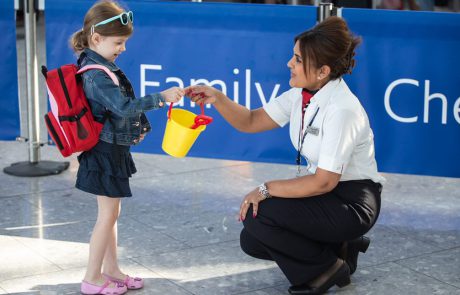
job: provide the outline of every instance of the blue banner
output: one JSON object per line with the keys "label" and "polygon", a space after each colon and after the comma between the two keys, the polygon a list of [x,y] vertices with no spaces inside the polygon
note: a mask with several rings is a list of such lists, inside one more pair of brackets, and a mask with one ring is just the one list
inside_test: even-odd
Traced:
{"label": "blue banner", "polygon": [[0,1],[0,30],[2,33],[2,40],[0,43],[0,88],[2,93],[0,96],[0,140],[12,140],[20,135],[19,104],[18,98],[17,69],[16,42],[16,27],[15,20],[14,1]]}
{"label": "blue banner", "polygon": [[[460,61],[457,55],[460,49],[460,15],[445,13],[422,13],[351,9],[345,9],[343,14],[353,31],[363,37],[363,43],[357,53],[357,66],[353,74],[345,79],[367,109],[375,136],[377,160],[381,171],[390,172],[460,177],[460,167],[451,163],[460,163],[460,157],[455,149],[460,145],[460,103],[459,76],[455,73]],[[307,6],[263,5],[170,2],[124,1],[134,13],[135,31],[127,46],[127,50],[116,62],[130,79],[138,95],[160,91],[173,86],[185,87],[193,84],[206,83],[220,89],[237,102],[251,109],[257,108],[288,89],[289,71],[286,64],[292,54],[293,37],[316,24],[316,7]],[[290,143],[287,128],[256,134],[244,134],[233,130],[212,107],[206,109],[206,114],[216,119],[200,136],[188,155],[206,157],[270,162],[295,163],[296,152]],[[82,27],[84,14],[95,1],[71,1],[48,0],[46,10],[48,67],[53,68],[66,63],[75,62],[76,58],[68,48],[67,41],[71,34]],[[162,153],[161,144],[166,121],[166,110],[148,112],[154,131],[134,150],[141,152]],[[179,105],[198,114],[199,108],[186,99]]]}
{"label": "blue banner", "polygon": [[369,115],[375,135],[376,150],[379,169],[386,172],[418,174],[442,176],[460,177],[460,101],[460,14],[448,13],[394,11],[355,9],[346,9],[343,14],[353,32],[363,37],[363,42],[357,53],[358,64],[351,77],[346,79],[362,102]]}

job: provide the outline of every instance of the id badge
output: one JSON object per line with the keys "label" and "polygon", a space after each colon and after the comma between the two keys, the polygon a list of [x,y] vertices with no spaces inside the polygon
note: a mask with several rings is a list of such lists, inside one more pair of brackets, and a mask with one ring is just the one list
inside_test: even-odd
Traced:
{"label": "id badge", "polygon": [[319,128],[314,127],[310,126],[307,126],[306,129],[306,133],[307,133],[317,136],[319,133]]}

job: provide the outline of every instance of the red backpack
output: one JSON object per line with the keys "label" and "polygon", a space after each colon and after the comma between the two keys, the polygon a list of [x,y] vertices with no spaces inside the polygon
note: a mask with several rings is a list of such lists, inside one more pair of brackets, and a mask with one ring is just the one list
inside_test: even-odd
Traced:
{"label": "red backpack", "polygon": [[42,72],[45,77],[49,96],[50,110],[45,116],[45,121],[49,134],[63,156],[67,157],[74,153],[89,150],[97,144],[104,123],[96,121],[93,116],[88,102],[83,89],[82,80],[80,76],[83,72],[92,69],[97,69],[105,71],[116,85],[120,85],[117,78],[107,67],[100,65],[88,65],[80,69],[75,64],[68,64],[49,71],[42,65]]}

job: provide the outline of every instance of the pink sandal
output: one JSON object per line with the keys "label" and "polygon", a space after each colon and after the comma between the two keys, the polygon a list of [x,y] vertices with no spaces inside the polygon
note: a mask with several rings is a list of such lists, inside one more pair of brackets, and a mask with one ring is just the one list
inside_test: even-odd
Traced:
{"label": "pink sandal", "polygon": [[[81,293],[87,295],[94,295],[98,294],[107,295],[121,295],[126,293],[127,291],[127,287],[122,283],[111,281],[110,280],[105,282],[102,286],[95,285],[87,282],[86,281],[82,281],[81,286]],[[115,283],[115,287],[108,287],[111,283]]]}
{"label": "pink sandal", "polygon": [[127,277],[123,280],[118,279],[114,277],[112,277],[106,274],[104,274],[102,275],[111,281],[123,284],[128,288],[126,289],[132,290],[139,289],[143,288],[144,284],[144,282],[142,278],[136,277],[133,278],[128,275],[125,276]]}

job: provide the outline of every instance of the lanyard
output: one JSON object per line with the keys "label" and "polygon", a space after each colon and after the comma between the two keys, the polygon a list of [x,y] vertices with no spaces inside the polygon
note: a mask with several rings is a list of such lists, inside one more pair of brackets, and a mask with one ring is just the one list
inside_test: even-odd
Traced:
{"label": "lanyard", "polygon": [[[316,110],[312,118],[309,123],[305,129],[303,133],[303,128],[304,116],[308,107],[310,103],[310,99],[308,99],[308,100],[302,107],[301,112],[302,110],[302,115],[299,132],[298,143],[298,150],[296,159],[297,169],[297,175],[300,176],[301,153],[301,152],[305,138],[308,132],[308,127],[312,127],[311,126],[319,111],[319,106]],[[313,93],[309,92],[312,96],[317,92]]]}
{"label": "lanyard", "polygon": [[[307,127],[303,133],[301,132],[304,130],[300,129],[299,136],[298,147],[299,147],[296,160],[296,164],[299,166],[300,166],[301,160],[301,152],[305,138],[308,133],[308,127],[312,127],[311,126],[319,111],[319,107],[318,107],[315,112]],[[303,125],[303,121],[302,124],[300,125]]]}

